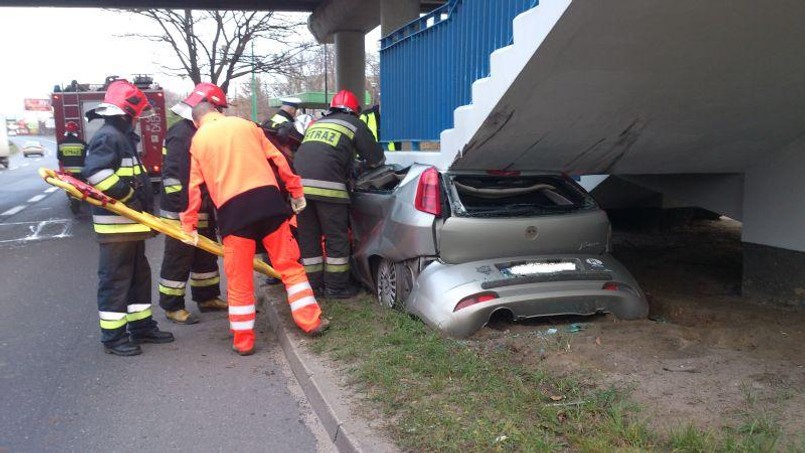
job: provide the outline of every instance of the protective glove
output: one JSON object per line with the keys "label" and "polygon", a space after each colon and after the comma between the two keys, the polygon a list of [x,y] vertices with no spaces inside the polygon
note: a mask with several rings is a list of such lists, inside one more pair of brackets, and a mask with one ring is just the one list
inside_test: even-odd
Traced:
{"label": "protective glove", "polygon": [[192,232],[187,233],[190,237],[190,239],[182,239],[182,242],[188,245],[195,246],[197,246],[199,241],[199,235],[197,230],[193,230]]}
{"label": "protective glove", "polygon": [[297,198],[291,198],[291,207],[294,213],[294,214],[298,214],[303,210],[305,209],[306,205],[306,200],[304,196]]}

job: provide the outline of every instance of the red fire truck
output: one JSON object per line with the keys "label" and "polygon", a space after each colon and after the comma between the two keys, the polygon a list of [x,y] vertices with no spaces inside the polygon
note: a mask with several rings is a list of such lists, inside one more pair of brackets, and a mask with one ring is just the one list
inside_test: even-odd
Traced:
{"label": "red fire truck", "polygon": [[[98,120],[87,122],[85,115],[87,111],[96,107],[103,99],[106,87],[118,77],[111,76],[106,78],[105,84],[100,85],[80,84],[75,81],[66,86],[56,86],[51,96],[56,130],[56,140],[59,144],[64,135],[66,122],[73,121],[79,125],[79,135],[85,142],[89,142],[94,134],[102,125],[104,121]],[[154,114],[137,122],[136,132],[141,138],[138,149],[143,164],[146,168],[153,183],[158,184],[161,178],[162,152],[167,125],[164,93],[161,87],[153,83],[153,78],[143,75],[136,75],[132,83],[142,90],[152,106]]]}

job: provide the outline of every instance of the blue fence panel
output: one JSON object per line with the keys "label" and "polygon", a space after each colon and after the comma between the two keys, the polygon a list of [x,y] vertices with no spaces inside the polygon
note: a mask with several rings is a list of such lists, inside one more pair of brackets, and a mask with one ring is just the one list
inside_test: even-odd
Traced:
{"label": "blue fence panel", "polygon": [[489,75],[489,60],[491,52],[512,43],[513,19],[519,14],[537,5],[537,0],[451,0],[442,6],[384,37],[381,42],[380,58],[382,107],[381,135],[384,141],[437,141],[442,130],[452,127],[454,109],[471,102],[471,87],[473,82]]}

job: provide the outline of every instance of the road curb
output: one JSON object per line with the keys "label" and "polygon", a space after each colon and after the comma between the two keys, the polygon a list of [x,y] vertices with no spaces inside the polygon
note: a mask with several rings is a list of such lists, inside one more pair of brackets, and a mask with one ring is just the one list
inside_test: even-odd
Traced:
{"label": "road curb", "polygon": [[296,331],[290,332],[282,318],[287,314],[281,314],[272,300],[276,298],[269,287],[264,286],[257,288],[258,302],[267,316],[262,317],[276,336],[293,372],[311,405],[330,438],[340,453],[390,453],[399,451],[396,447],[379,435],[365,422],[350,413],[346,399],[332,375],[332,371],[322,365],[321,360],[300,345],[304,337]]}

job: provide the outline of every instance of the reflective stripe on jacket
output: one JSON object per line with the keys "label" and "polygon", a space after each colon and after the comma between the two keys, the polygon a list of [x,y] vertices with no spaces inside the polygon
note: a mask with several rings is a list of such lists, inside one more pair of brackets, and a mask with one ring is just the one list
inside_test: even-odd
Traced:
{"label": "reflective stripe on jacket", "polygon": [[[362,112],[359,118],[365,123],[374,136],[377,141],[380,142],[380,115],[378,106],[376,105],[371,108]],[[394,142],[389,142],[386,146],[387,151],[397,151]]]}
{"label": "reflective stripe on jacket", "polygon": [[71,134],[67,134],[62,140],[57,147],[57,160],[64,171],[75,174],[81,173],[85,164],[87,147],[85,143],[77,137]]}

